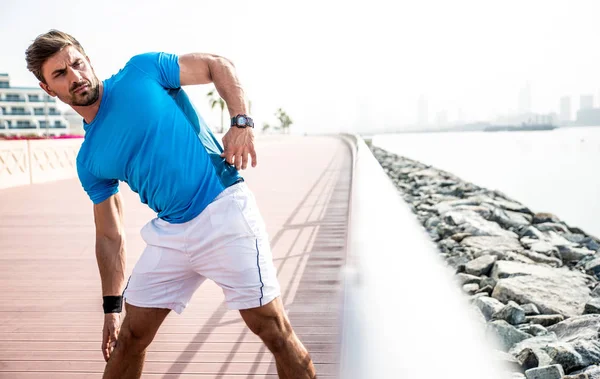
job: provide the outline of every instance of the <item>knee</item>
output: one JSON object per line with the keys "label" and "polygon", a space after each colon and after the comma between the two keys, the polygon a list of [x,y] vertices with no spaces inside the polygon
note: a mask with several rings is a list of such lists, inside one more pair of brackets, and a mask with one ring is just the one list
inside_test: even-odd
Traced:
{"label": "knee", "polygon": [[255,333],[267,346],[272,352],[276,353],[283,350],[289,342],[292,332],[291,327],[285,319],[281,317],[266,317],[249,326],[253,333]]}
{"label": "knee", "polygon": [[119,335],[117,344],[122,346],[123,350],[129,355],[137,355],[143,353],[147,348],[153,340],[153,336],[149,333],[145,333],[142,331],[137,331],[125,325],[121,329]]}

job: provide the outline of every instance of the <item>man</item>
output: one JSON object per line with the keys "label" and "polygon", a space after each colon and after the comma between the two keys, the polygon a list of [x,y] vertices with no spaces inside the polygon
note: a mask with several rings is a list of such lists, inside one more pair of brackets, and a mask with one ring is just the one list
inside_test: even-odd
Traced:
{"label": "man", "polygon": [[[133,56],[118,73],[103,82],[98,79],[89,59],[78,41],[67,33],[52,30],[37,37],[26,52],[27,66],[47,93],[69,105],[83,117],[86,136],[77,157],[77,172],[83,188],[92,200],[96,232],[96,255],[101,278],[105,318],[102,339],[102,352],[107,363],[103,377],[115,379],[140,378],[146,350],[170,310],[181,313],[198,287],[208,278],[216,282],[223,290],[228,307],[239,310],[248,327],[259,336],[274,355],[279,378],[315,378],[314,366],[307,351],[293,331],[280,301],[280,290],[264,224],[253,197],[238,170],[247,168],[250,155],[253,168],[257,164],[251,118],[247,116],[244,93],[231,62],[217,55],[197,53],[178,56],[165,53],[148,53]],[[147,246],[125,285],[125,237],[122,223],[123,211],[118,185],[119,181],[126,182],[157,215],[141,231]],[[195,111],[181,86],[212,83],[225,101],[232,119],[232,126],[223,138],[223,150],[200,116]],[[126,315],[121,325],[120,315],[123,299],[126,303]]]}

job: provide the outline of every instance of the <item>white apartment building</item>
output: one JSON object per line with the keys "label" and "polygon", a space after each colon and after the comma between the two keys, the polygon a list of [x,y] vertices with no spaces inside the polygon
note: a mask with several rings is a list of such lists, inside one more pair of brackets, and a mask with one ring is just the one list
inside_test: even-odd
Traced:
{"label": "white apartment building", "polygon": [[34,135],[43,136],[47,135],[54,136],[69,134],[69,123],[62,113],[57,107],[57,100],[49,96],[39,87],[11,87],[9,74],[4,73],[0,73],[0,135]]}

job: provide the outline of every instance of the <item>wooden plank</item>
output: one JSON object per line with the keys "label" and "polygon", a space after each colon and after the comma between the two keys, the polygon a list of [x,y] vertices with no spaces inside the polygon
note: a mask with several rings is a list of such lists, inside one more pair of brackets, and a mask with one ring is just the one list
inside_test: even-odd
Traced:
{"label": "wooden plank", "polygon": [[[199,374],[212,374],[217,375],[221,372],[231,374],[246,374],[252,371],[255,374],[276,374],[276,369],[273,364],[260,362],[248,363],[241,362],[199,363],[192,362],[180,363],[147,362],[144,366],[144,373],[176,373]],[[104,372],[105,362],[89,361],[62,361],[58,362],[52,361],[8,361],[6,362],[0,362],[0,371],[5,373],[12,372],[34,371],[43,372]],[[334,375],[336,368],[336,364],[315,364],[315,369],[320,373],[327,375]]]}
{"label": "wooden plank", "polygon": [[[105,365],[99,348],[102,323],[99,276],[94,254],[94,228],[90,202],[75,179],[0,190],[0,342],[0,378],[98,378]],[[255,195],[266,223],[282,290],[282,299],[294,329],[313,357],[320,378],[335,377],[339,347],[340,273],[345,261],[350,174],[349,150],[340,139],[327,137],[275,137],[257,141],[261,162],[258,168],[242,172]],[[276,378],[273,359],[260,340],[247,329],[238,312],[225,309],[223,293],[214,283],[208,282],[199,289],[182,315],[170,314],[149,349],[143,378]],[[139,202],[139,197],[123,185],[120,190],[124,198],[128,256],[126,270],[130,273],[144,247],[139,230],[154,214]],[[297,172],[302,172],[302,180],[297,180]]]}
{"label": "wooden plank", "polygon": [[[102,352],[98,349],[94,351],[89,350],[77,351],[0,351],[0,361],[103,361]],[[232,352],[228,352],[184,351],[158,352],[152,350],[147,353],[146,362],[159,361],[166,362],[187,361],[200,363],[211,362],[225,362]],[[263,354],[259,356],[256,352],[236,352],[235,357],[237,362],[251,363],[258,362],[272,362],[273,358],[271,354]],[[330,363],[338,361],[335,353],[325,353],[317,352],[310,355],[315,363]]]}
{"label": "wooden plank", "polygon": [[[81,342],[77,341],[73,342],[47,341],[14,341],[3,345],[0,349],[0,351],[81,351],[85,350],[94,351],[99,351],[99,341],[89,342]],[[163,351],[179,351],[183,352],[188,351],[224,352],[230,352],[235,344],[228,342],[192,342],[188,343],[174,342],[156,342],[151,344],[149,350],[158,352]],[[328,343],[303,343],[310,352],[319,352],[334,353],[338,351],[338,344]],[[250,352],[256,352],[264,350],[264,345],[260,342],[245,342],[235,346],[237,351]]]}
{"label": "wooden plank", "polygon": [[[240,342],[261,343],[260,338],[247,330],[240,333],[197,332],[179,333],[158,333],[152,343],[163,342],[188,343],[193,342],[198,343],[202,342],[215,343],[236,343]],[[101,331],[89,333],[70,332],[68,333],[58,332],[34,333],[8,333],[0,334],[0,345],[9,342],[52,341],[65,343],[76,342],[87,342],[96,343],[100,341]],[[306,334],[300,339],[307,343],[334,343],[337,339],[337,334]]]}
{"label": "wooden plank", "polygon": [[[22,334],[27,335],[31,334],[38,335],[42,334],[55,333],[59,330],[63,330],[60,334],[71,335],[70,339],[76,338],[74,336],[81,334],[90,334],[95,337],[102,323],[98,323],[83,325],[71,325],[64,323],[60,325],[36,324],[20,324],[0,325],[0,340],[9,334]],[[205,335],[213,333],[238,335],[243,332],[249,333],[249,329],[240,318],[239,323],[227,324],[223,325],[217,324],[209,324],[205,323],[201,325],[197,323],[195,325],[174,323],[162,326],[159,331],[158,335],[167,336],[174,334],[201,334]],[[295,324],[294,331],[303,335],[338,335],[338,330],[331,325],[327,326],[321,325],[317,326],[311,325],[302,326]],[[213,326],[214,332],[206,332],[201,330],[201,327]]]}

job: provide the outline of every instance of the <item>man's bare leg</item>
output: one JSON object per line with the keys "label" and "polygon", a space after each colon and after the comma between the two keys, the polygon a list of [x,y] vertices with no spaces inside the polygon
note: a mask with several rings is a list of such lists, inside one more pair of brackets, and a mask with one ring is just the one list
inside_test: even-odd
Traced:
{"label": "man's bare leg", "polygon": [[280,298],[276,298],[275,300],[268,304],[258,308],[249,309],[239,311],[242,317],[252,332],[259,336],[268,348],[273,354],[276,362],[279,378],[288,378],[292,379],[309,378],[316,378],[314,366],[308,352],[294,332],[291,326],[282,304]]}
{"label": "man's bare leg", "polygon": [[121,327],[116,346],[111,354],[104,372],[103,379],[137,379],[141,377],[145,358],[146,350],[154,338],[160,326],[170,311],[169,309],[147,308],[139,308],[126,303],[126,315]]}

